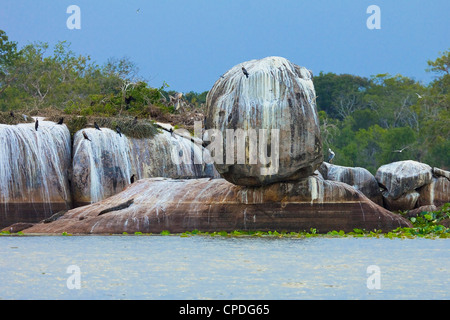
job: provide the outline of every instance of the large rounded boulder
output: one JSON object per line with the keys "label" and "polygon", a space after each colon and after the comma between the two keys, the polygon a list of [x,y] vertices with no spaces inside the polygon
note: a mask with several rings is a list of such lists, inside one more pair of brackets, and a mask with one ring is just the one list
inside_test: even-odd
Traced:
{"label": "large rounded boulder", "polygon": [[[217,80],[207,97],[207,112],[205,127],[217,171],[228,181],[237,185],[258,186],[281,181],[296,180],[310,176],[319,166],[323,160],[321,139],[316,106],[316,96],[311,73],[308,69],[296,65],[281,57],[268,57],[260,60],[251,60],[235,66]],[[218,141],[224,144],[221,149]]]}

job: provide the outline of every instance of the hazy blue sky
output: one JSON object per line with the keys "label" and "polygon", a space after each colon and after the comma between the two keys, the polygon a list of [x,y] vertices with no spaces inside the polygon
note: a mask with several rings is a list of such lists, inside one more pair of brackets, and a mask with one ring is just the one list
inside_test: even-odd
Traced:
{"label": "hazy blue sky", "polygon": [[[11,40],[17,41],[20,46],[36,41],[48,42],[52,46],[59,40],[66,40],[72,43],[72,49],[79,54],[88,54],[101,65],[110,57],[119,57],[127,56],[139,66],[141,75],[153,86],[160,86],[165,80],[173,90],[202,92],[210,89],[218,77],[234,65],[249,60],[275,55],[284,57],[301,66],[305,66],[317,74],[321,71],[369,76],[380,73],[402,74],[424,82],[431,81],[432,75],[425,72],[427,60],[436,58],[438,53],[450,48],[450,0],[291,0],[161,0],[157,1],[141,0],[110,0],[106,1],[90,0],[0,0],[0,28],[6,31]],[[381,8],[381,30],[370,30],[366,27],[367,7],[373,4]],[[81,8],[81,30],[69,30],[65,24],[70,14],[66,14],[67,7],[73,4]]]}

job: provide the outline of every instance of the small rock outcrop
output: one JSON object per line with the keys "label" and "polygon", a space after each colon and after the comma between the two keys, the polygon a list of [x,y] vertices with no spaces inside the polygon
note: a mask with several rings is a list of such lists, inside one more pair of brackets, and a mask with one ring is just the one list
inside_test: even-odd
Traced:
{"label": "small rock outcrop", "polygon": [[418,197],[418,195],[415,190],[432,182],[432,171],[429,165],[415,161],[409,160],[405,161],[399,161],[381,166],[377,171],[375,177],[380,185],[386,190],[383,193],[386,208],[390,210],[409,210],[415,208]]}
{"label": "small rock outcrop", "polygon": [[420,196],[418,202],[418,206],[433,205],[439,207],[448,202],[450,202],[450,180],[443,176],[439,176],[437,177],[433,177],[431,183],[424,186],[418,190]]}
{"label": "small rock outcrop", "polygon": [[345,183],[351,186],[360,191],[371,200],[377,204],[383,206],[383,200],[379,185],[377,181],[373,175],[366,169],[358,167],[347,167],[335,165],[325,162],[323,162],[319,169],[319,171],[325,180],[337,181]]}
{"label": "small rock outcrop", "polygon": [[392,199],[396,199],[407,192],[411,191],[430,183],[432,179],[432,173],[431,168],[429,165],[415,161],[409,160],[404,161],[399,161],[381,166],[377,171],[375,176],[380,185],[386,188],[388,194]]}
{"label": "small rock outcrop", "polygon": [[[282,181],[293,181],[310,176],[319,166],[323,160],[319,121],[316,108],[316,96],[311,73],[307,68],[300,67],[281,57],[268,57],[263,59],[248,61],[235,66],[218,79],[207,96],[206,129],[217,129],[224,143],[222,161],[215,161],[216,170],[227,180],[238,185],[259,186]],[[254,134],[252,141],[257,141],[257,145],[246,142],[246,136],[251,136]],[[238,148],[245,161],[240,161]],[[242,66],[248,73],[248,77],[243,73]],[[235,146],[235,135],[238,141]]]}

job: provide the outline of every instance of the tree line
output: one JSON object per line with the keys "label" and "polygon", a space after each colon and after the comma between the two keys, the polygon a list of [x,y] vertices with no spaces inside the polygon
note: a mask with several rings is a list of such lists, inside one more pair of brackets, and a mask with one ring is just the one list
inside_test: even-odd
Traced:
{"label": "tree line", "polygon": [[435,60],[428,61],[428,71],[435,75],[434,80],[427,85],[401,75],[378,74],[369,78],[346,74],[322,73],[313,78],[317,96],[316,100],[319,113],[325,154],[330,147],[336,154],[335,163],[340,165],[366,168],[373,173],[382,165],[391,162],[411,159],[446,169],[450,169],[450,77],[449,73],[450,51],[446,51]]}
{"label": "tree line", "polygon": [[[395,161],[411,159],[445,169],[450,169],[450,77],[449,73],[450,51],[446,51],[434,60],[428,61],[428,71],[436,77],[427,85],[401,75],[379,74],[368,78],[347,74],[321,73],[313,77],[317,96],[316,102],[320,119],[325,160],[330,147],[336,154],[334,163],[345,166],[363,167],[374,173],[379,166]],[[118,117],[127,116],[150,118],[157,112],[175,113],[170,97],[177,92],[168,90],[169,85],[165,82],[158,88],[153,88],[139,74],[139,67],[128,58],[111,58],[102,65],[98,65],[88,56],[78,55],[70,49],[70,44],[64,41],[58,42],[51,50],[46,42],[32,43],[19,48],[16,42],[10,40],[4,31],[0,30],[0,111],[58,109],[69,115]],[[197,93],[193,91],[184,93],[183,99],[192,108],[204,111],[207,92]]]}

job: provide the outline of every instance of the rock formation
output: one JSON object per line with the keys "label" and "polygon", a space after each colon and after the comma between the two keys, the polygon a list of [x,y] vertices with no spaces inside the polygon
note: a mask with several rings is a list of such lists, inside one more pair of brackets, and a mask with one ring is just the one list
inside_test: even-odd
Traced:
{"label": "rock formation", "polygon": [[326,162],[323,162],[319,169],[319,171],[322,175],[325,180],[327,180],[343,182],[351,186],[360,191],[365,195],[371,200],[377,204],[383,206],[383,200],[381,192],[377,181],[373,175],[366,169],[358,167],[354,168],[350,167],[346,167],[330,164]]}
{"label": "rock formation", "polygon": [[[158,124],[162,132],[150,139],[130,139],[119,131],[86,129],[74,134],[73,151],[70,146],[70,135],[65,125],[41,121],[37,132],[32,124],[0,127],[0,226],[11,225],[10,230],[22,230],[26,233],[115,233],[132,232],[157,233],[162,231],[181,232],[196,229],[208,231],[259,230],[309,231],[312,227],[321,233],[336,230],[350,231],[357,229],[390,231],[398,227],[412,227],[409,221],[386,210],[408,210],[427,205],[436,207],[450,200],[450,172],[414,161],[401,161],[379,167],[375,177],[364,168],[350,168],[323,163],[321,138],[315,103],[315,93],[310,71],[277,56],[239,64],[228,71],[216,82],[207,97],[206,133],[202,137],[210,143],[206,148],[186,131],[183,135],[175,134],[171,125]],[[75,206],[87,205],[70,210],[72,199]],[[43,220],[31,227],[28,223]],[[214,179],[220,174],[225,179]]]}
{"label": "rock formation", "polygon": [[391,211],[400,211],[409,210],[415,208],[420,195],[417,191],[413,190],[412,191],[408,191],[403,194],[399,197],[395,199],[390,196],[387,191],[383,191],[384,207]]}
{"label": "rock formation", "polygon": [[375,176],[378,182],[385,190],[383,194],[385,201],[386,208],[390,210],[399,210],[401,207],[404,210],[414,209],[419,195],[413,190],[415,190],[432,182],[432,174],[431,167],[426,164],[410,160],[405,161],[400,161],[381,166],[377,171]]}
{"label": "rock formation", "polygon": [[72,202],[68,179],[68,172],[70,168],[71,154],[70,132],[65,125],[60,125],[40,119],[38,132],[35,128],[35,124],[4,125],[0,124],[0,226],[7,226],[17,222],[35,222],[47,217],[58,211],[71,208]]}
{"label": "rock formation", "polygon": [[400,211],[410,210],[421,206],[434,205],[438,207],[447,202],[450,202],[450,180],[446,177],[450,176],[450,172],[437,168],[432,168],[426,164],[410,160],[406,160],[385,165],[379,168],[376,174],[376,178],[381,186],[384,188],[383,195],[385,207],[389,210],[393,211],[402,210]]}
{"label": "rock formation", "polygon": [[[219,173],[227,180],[237,185],[257,186],[282,181],[293,181],[310,176],[318,167],[323,159],[320,132],[315,100],[316,96],[310,72],[306,68],[298,66],[281,57],[269,57],[259,60],[252,60],[237,65],[224,74],[214,85],[207,97],[207,106],[206,129],[217,129],[222,135],[224,146],[222,163],[216,160],[215,165]],[[245,135],[251,136],[254,132],[253,141],[258,141],[258,146],[246,140]],[[246,160],[240,161],[238,148],[242,148]],[[271,155],[269,164],[261,159],[262,154]],[[249,72],[248,79],[242,72],[242,65]],[[234,133],[239,141],[234,145]]]}
{"label": "rock formation", "polygon": [[181,180],[157,178],[140,180],[118,194],[94,204],[71,210],[53,223],[40,223],[22,231],[26,233],[103,233],[114,234],[128,232],[159,233],[164,230],[174,233],[197,229],[203,231],[220,231],[249,230],[308,231],[313,227],[319,232],[338,230],[351,231],[355,228],[370,230],[376,229],[386,231],[401,227],[411,227],[410,222],[400,216],[394,214],[375,204],[357,190],[343,183],[323,180],[316,175],[296,182],[284,182],[258,187],[247,187],[234,185],[223,179],[201,179]]}
{"label": "rock formation", "polygon": [[103,127],[101,131],[93,129],[84,129],[92,141],[85,140],[79,131],[74,136],[73,175],[73,190],[75,206],[79,206],[96,202],[111,196],[121,191],[131,183],[130,179],[133,174],[139,179],[154,177],[187,178],[197,178],[218,176],[212,164],[203,164],[204,153],[207,158],[209,154],[207,150],[189,140],[177,135],[171,135],[168,131],[163,131],[152,138],[146,139],[131,139]]}
{"label": "rock formation", "polygon": [[450,180],[443,176],[433,177],[431,183],[424,186],[418,190],[420,196],[418,199],[418,206],[434,205],[439,207],[448,202],[450,202]]}

